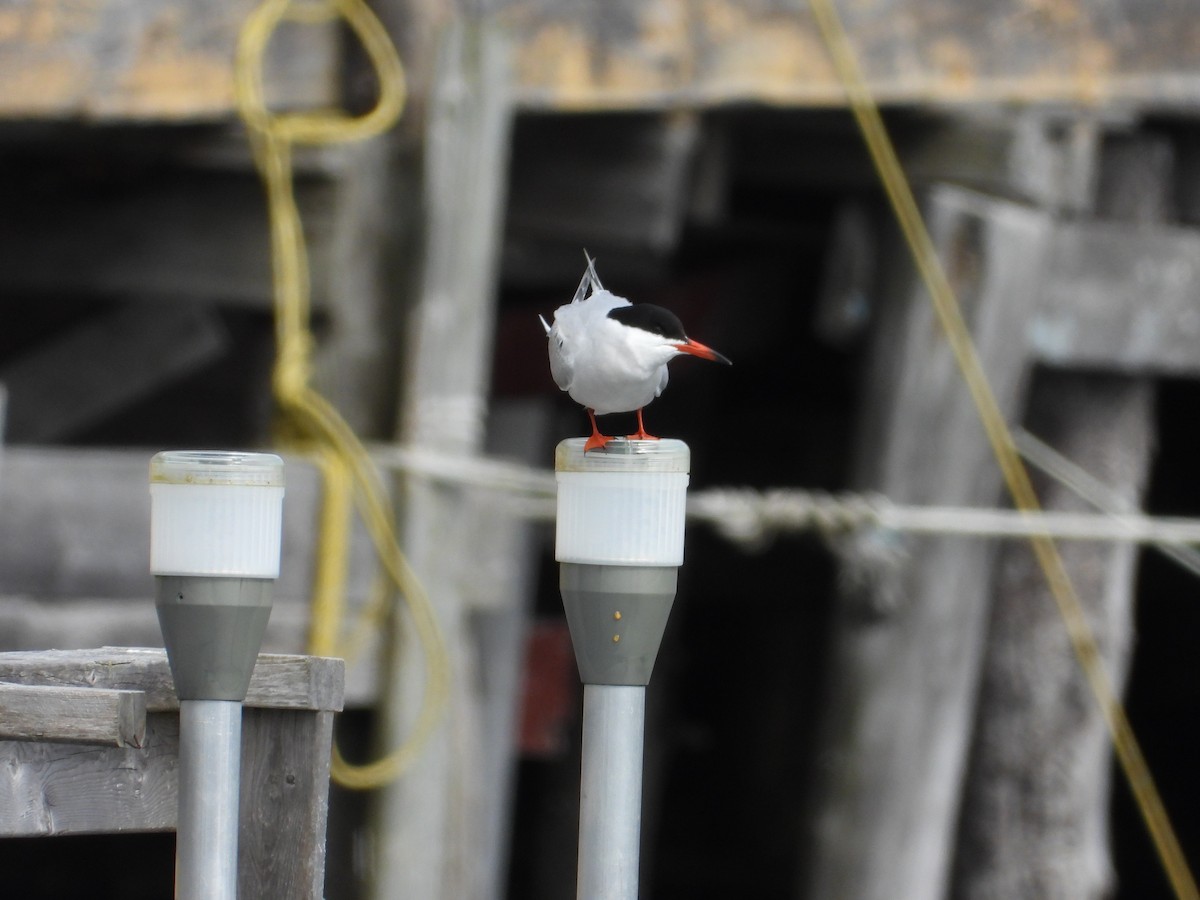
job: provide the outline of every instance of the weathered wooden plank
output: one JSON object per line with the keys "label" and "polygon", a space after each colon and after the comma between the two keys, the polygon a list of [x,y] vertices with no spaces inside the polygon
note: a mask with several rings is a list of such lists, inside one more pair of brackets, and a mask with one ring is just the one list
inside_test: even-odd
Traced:
{"label": "weathered wooden plank", "polygon": [[1143,375],[1190,375],[1200,369],[1200,229],[1165,224],[1187,211],[1186,170],[1176,176],[1176,143],[1166,137],[1129,132],[1110,134],[1103,142],[1088,208],[1094,207],[1096,217],[1068,219],[1055,229],[1050,263],[1030,328],[1030,345],[1041,361],[1060,367],[1097,369]]}
{"label": "weathered wooden plank", "polygon": [[[1053,596],[1028,545],[1006,543],[1000,555],[971,761],[963,797],[953,890],[956,897],[1063,896],[1103,897],[1113,893],[1115,879],[1109,846],[1110,742],[1104,709],[1093,698]],[[1127,510],[1140,509],[1154,450],[1155,385],[1149,378],[1043,369],[1034,374],[1025,427],[1110,488]],[[1137,549],[1128,545],[1069,542],[1059,549],[1094,636],[1099,656],[1116,697],[1122,694],[1131,652]],[[1133,134],[1110,138],[1099,155],[1094,212],[1120,221],[1150,223],[1172,214],[1174,153],[1161,136]],[[1038,492],[1046,509],[1087,509],[1069,486],[1039,479]],[[1110,359],[1104,369],[1121,368]]]}
{"label": "weathered wooden plank", "polygon": [[151,713],[147,716],[145,738],[141,748],[85,748],[75,744],[16,741],[0,743],[0,755],[6,762],[0,774],[0,837],[172,830],[176,823],[178,716],[172,713]]}
{"label": "weathered wooden plank", "polygon": [[[145,745],[141,750],[108,748],[91,750],[60,743],[0,742],[0,753],[6,761],[0,782],[0,837],[174,830],[177,812],[178,716],[164,711],[149,715]],[[324,866],[332,712],[246,708],[243,713],[242,774],[239,820],[239,895],[274,900],[318,900],[323,896]]]}
{"label": "weathered wooden plank", "polygon": [[[900,0],[891,3],[839,4],[873,90],[884,101],[961,103],[987,101],[1102,103],[1114,99],[1159,106],[1194,107],[1199,93],[1200,45],[1182,3],[1118,0],[1101,8],[1085,4],[1031,5],[1015,0],[966,5],[951,0]],[[516,36],[516,102],[530,109],[590,109],[694,107],[750,100],[792,105],[840,104],[844,97],[807,9],[766,0],[727,0],[685,5],[668,0],[619,0],[601,8],[536,0],[508,0],[491,6],[490,13]],[[223,4],[175,2],[150,5],[106,0],[82,7],[55,0],[0,5],[0,117],[184,119],[227,117],[233,112],[233,55],[239,26],[254,5],[248,0]],[[337,30],[330,27],[283,28],[271,47],[267,91],[281,107],[337,105]],[[416,23],[426,36],[437,16],[415,3],[394,3],[387,10],[395,27]],[[427,51],[420,41],[408,53],[417,63],[414,84],[425,85]]]}
{"label": "weathered wooden plank", "polygon": [[[106,648],[90,651],[0,654],[0,678],[40,685],[16,690],[69,697],[72,704],[114,693],[104,685],[136,685],[145,711],[145,739],[140,749],[108,747],[94,748],[48,741],[0,741],[5,766],[0,767],[0,837],[174,829],[176,824],[179,721],[163,650]],[[330,747],[334,712],[341,707],[342,661],[292,656],[262,656],[255,671],[242,720],[239,883],[241,895],[282,900],[323,897]],[[0,684],[0,703],[7,687]]]}
{"label": "weathered wooden plank", "polygon": [[[809,853],[805,896],[940,900],[948,878],[961,777],[964,768],[987,619],[988,577],[995,546],[970,539],[930,538],[909,542],[904,558],[883,564],[859,595],[844,598],[834,616],[825,722],[816,755],[814,839]],[[881,306],[858,446],[857,487],[880,491],[899,502],[992,505],[999,495],[1001,482],[976,414],[924,290],[905,263],[882,281],[892,292]],[[1028,370],[1023,326],[1048,244],[1049,215],[959,189],[939,188],[931,195],[927,218],[1001,409],[1015,411]],[[871,567],[850,548],[847,564]]]}
{"label": "weathered wooden plank", "polygon": [[[154,712],[174,710],[178,707],[165,650],[150,648],[102,648],[89,650],[0,652],[0,680],[20,684],[98,687],[117,690],[137,690],[145,693],[147,711]],[[344,663],[339,659],[279,654],[259,654],[245,703],[249,707],[307,710],[339,710],[342,706],[342,686]]]}
{"label": "weathered wooden plank", "polygon": [[[148,468],[151,451],[98,450],[42,446],[10,446],[5,449],[5,477],[0,489],[0,595],[29,597],[153,599],[153,581],[149,571],[149,517]],[[320,501],[320,483],[318,470],[303,457],[289,456],[286,461],[286,490],[281,575],[273,590],[275,604],[308,602],[314,528]],[[349,594],[353,602],[365,599],[370,589],[372,554],[369,546],[357,532],[353,546]]]}
{"label": "weathered wooden plank", "polygon": [[[155,647],[162,644],[161,630],[152,598],[124,600],[107,597],[79,598],[0,596],[0,652],[14,650],[76,649],[97,646]],[[305,649],[309,624],[309,611],[301,604],[275,604],[272,610],[269,628],[261,650],[266,653],[297,653]]]}
{"label": "weathered wooden plank", "polygon": [[163,385],[190,374],[224,355],[228,342],[226,332],[213,310],[185,304],[161,305],[132,304],[83,321],[78,326],[41,345],[0,369],[0,376],[9,389],[7,436],[13,442],[34,443],[62,441],[160,389]]}
{"label": "weathered wooden plank", "polygon": [[[177,120],[228,117],[234,109],[234,58],[240,26],[256,4],[253,0],[221,2],[98,0],[84,4],[58,0],[6,1],[0,4],[0,117],[173,119]],[[282,107],[334,105],[338,97],[338,31],[329,25],[283,28],[271,45],[266,71],[267,95]]]}
{"label": "weathered wooden plank", "polygon": [[[7,762],[0,776],[0,837],[174,830],[177,812],[178,716],[164,711],[149,715],[145,745],[140,750],[111,748],[85,749],[65,743],[0,742],[0,753]],[[246,708],[243,713],[242,774],[239,820],[239,896],[279,900],[317,900],[324,896],[324,866],[332,712]]]}
{"label": "weathered wooden plank", "polygon": [[[421,284],[414,307],[406,313],[406,363],[402,402],[402,441],[447,456],[476,454],[483,444],[496,296],[497,267],[512,110],[509,100],[508,44],[503,33],[474,20],[454,22],[441,36],[427,115],[424,187],[428,219]],[[475,513],[462,491],[412,476],[404,480],[402,539],[413,568],[422,580],[442,630],[452,671],[449,705],[434,734],[406,776],[379,792],[373,815],[375,857],[370,897],[412,896],[436,900],[477,900],[496,890],[479,864],[483,823],[482,756],[509,750],[482,745],[482,717],[477,652],[472,640],[472,614],[465,595],[474,563],[464,568],[465,555],[480,552],[459,540]],[[403,614],[391,624],[386,653],[393,661],[377,746],[393,749],[408,737],[426,684],[423,655]]]}
{"label": "weathered wooden plank", "polygon": [[[501,900],[507,880],[517,776],[522,680],[525,673],[525,651],[530,611],[536,591],[534,580],[538,547],[533,524],[513,519],[501,496],[476,497],[481,509],[468,545],[477,548],[477,574],[465,591],[478,658],[478,689],[481,721],[479,731],[480,800],[475,844],[477,897]],[[487,451],[496,458],[515,458],[535,466],[539,454],[548,446],[552,404],[541,398],[524,402],[493,402]]]}
{"label": "weathered wooden plank", "polygon": [[[1103,7],[1080,3],[1031,5],[1020,0],[997,0],[984,4],[965,4],[950,0],[897,0],[885,3],[837,3],[874,95],[886,102],[961,103],[985,101],[1102,103],[1114,99],[1161,105],[1196,106],[1200,43],[1184,2],[1156,3],[1151,0],[1118,0]],[[523,107],[570,109],[691,106],[751,100],[790,105],[841,104],[844,96],[807,7],[766,0],[721,0],[700,4],[634,0],[606,3],[603,8],[538,0],[507,0],[498,11],[520,37],[515,64],[517,99]]]}
{"label": "weathered wooden plank", "polygon": [[145,736],[146,696],[140,691],[60,687],[0,683],[0,740],[42,741],[141,747]]}
{"label": "weathered wooden plank", "polygon": [[1196,375],[1200,368],[1200,229],[1166,225],[1134,225],[1112,221],[1081,220],[1060,223],[1052,237],[1051,265],[1039,293],[1037,310],[1030,324],[1029,342],[1041,360],[1059,367],[1113,369],[1130,373]]}
{"label": "weathered wooden plank", "polygon": [[241,766],[243,789],[240,796],[239,873],[239,897],[321,899],[324,895],[326,825],[328,816],[329,771],[333,713],[325,710],[314,713],[249,708],[244,711]]}
{"label": "weathered wooden plank", "polygon": [[[955,868],[955,898],[1110,896],[1114,880],[1108,824],[1112,767],[1108,735],[1100,709],[1093,700],[1040,567],[1026,542],[1006,542],[1001,549],[970,771],[965,783]],[[1028,428],[1111,487],[1136,508],[1145,485],[1153,435],[1153,388],[1149,381],[1116,376],[1047,371],[1036,376]],[[1132,636],[1132,594],[1138,549],[1128,545],[1066,541],[1059,549],[1077,593],[1084,604],[1110,678],[1117,691],[1124,682]],[[1068,488],[1039,478],[1038,489],[1045,509],[1088,509]]]}
{"label": "weathered wooden plank", "polygon": [[5,451],[5,476],[0,485],[0,504],[5,512],[0,518],[0,591],[7,595],[153,597],[153,584],[149,571],[149,524],[148,469],[150,453],[94,452],[44,447],[28,448],[8,446]]}

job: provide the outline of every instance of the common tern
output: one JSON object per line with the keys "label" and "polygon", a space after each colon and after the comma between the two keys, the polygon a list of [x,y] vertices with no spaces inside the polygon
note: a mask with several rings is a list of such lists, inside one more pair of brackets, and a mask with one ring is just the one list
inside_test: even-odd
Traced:
{"label": "common tern", "polygon": [[556,309],[552,325],[539,315],[547,336],[551,374],[559,388],[586,408],[593,432],[584,445],[584,452],[605,447],[612,438],[599,433],[595,415],[636,411],[638,430],[629,440],[657,440],[645,431],[642,409],[663,392],[669,380],[667,362],[684,353],[728,365],[730,360],[707,346],[687,337],[679,319],[670,311],[652,304],[635,304],[604,289],[596,273],[593,258],[587,256],[587,268],[571,302]]}

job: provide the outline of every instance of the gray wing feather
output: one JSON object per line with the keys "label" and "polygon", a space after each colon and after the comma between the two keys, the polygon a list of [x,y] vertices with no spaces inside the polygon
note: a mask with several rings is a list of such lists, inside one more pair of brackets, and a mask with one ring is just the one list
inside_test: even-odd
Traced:
{"label": "gray wing feather", "polygon": [[551,374],[557,386],[563,391],[569,391],[573,378],[573,365],[564,355],[560,337],[556,329],[552,329],[549,334],[548,343],[548,352]]}

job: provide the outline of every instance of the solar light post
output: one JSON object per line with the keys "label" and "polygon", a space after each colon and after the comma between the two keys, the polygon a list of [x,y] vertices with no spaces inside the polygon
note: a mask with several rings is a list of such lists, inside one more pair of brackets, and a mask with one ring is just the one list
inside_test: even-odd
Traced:
{"label": "solar light post", "polygon": [[556,451],[557,506],[556,559],[560,564],[560,587],[584,691],[577,900],[633,900],[638,896],[645,694],[676,591],[677,570],[682,561],[690,451],[680,440],[613,440],[603,449],[584,452],[583,438],[560,442]]}
{"label": "solar light post", "polygon": [[205,451],[173,451],[156,454],[150,464],[151,524],[151,570],[156,580],[156,607],[180,706],[176,880],[176,900],[235,900],[237,892],[238,821],[242,706],[271,610],[271,587],[279,572],[284,475],[283,460],[272,454]]}

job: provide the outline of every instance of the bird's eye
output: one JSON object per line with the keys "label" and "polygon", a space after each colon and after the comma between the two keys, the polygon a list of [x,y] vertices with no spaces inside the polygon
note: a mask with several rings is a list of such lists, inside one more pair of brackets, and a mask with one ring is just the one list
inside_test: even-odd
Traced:
{"label": "bird's eye", "polygon": [[564,345],[564,340],[560,337],[558,338],[557,339],[557,343],[559,350],[563,349]]}

